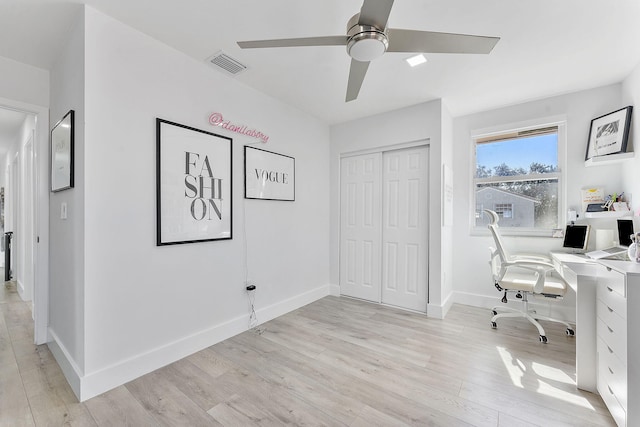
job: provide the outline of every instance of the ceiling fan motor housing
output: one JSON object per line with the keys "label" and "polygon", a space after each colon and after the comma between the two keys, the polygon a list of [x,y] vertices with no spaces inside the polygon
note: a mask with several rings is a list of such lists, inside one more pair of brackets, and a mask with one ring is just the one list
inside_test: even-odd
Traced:
{"label": "ceiling fan motor housing", "polygon": [[347,25],[347,34],[348,38],[347,45],[347,53],[354,59],[363,62],[368,62],[381,56],[385,53],[389,45],[387,36],[384,30],[379,29],[374,26],[366,25],[362,25],[358,23],[359,18],[359,14],[355,14],[349,21]]}

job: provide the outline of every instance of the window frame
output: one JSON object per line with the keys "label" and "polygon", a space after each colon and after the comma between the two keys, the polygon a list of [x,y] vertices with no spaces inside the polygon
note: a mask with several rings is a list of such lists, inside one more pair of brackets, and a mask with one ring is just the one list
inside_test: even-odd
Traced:
{"label": "window frame", "polygon": [[[558,227],[563,227],[567,203],[566,198],[566,153],[567,147],[566,116],[555,116],[538,119],[501,125],[490,128],[480,129],[472,131],[470,135],[471,162],[470,167],[470,194],[469,225],[470,235],[486,236],[490,234],[485,226],[476,226],[476,210],[478,203],[476,196],[476,191],[478,182],[476,176],[477,161],[476,156],[476,148],[478,140],[506,134],[550,127],[557,127],[557,141],[558,159],[557,172],[546,174],[532,174],[503,177],[482,178],[482,183],[513,181],[527,181],[539,179],[547,180],[556,178],[558,182],[558,216],[557,221]],[[504,235],[530,237],[551,237],[557,229],[547,229],[531,227],[503,227],[500,233]]]}

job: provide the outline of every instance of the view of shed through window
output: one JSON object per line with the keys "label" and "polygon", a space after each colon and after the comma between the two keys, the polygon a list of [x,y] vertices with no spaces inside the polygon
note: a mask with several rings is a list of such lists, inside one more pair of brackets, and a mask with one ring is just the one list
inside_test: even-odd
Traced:
{"label": "view of shed through window", "polygon": [[560,170],[558,163],[558,126],[514,131],[475,138],[475,174],[474,179],[475,211],[475,227],[485,227],[489,219],[483,213],[483,209],[491,209],[499,214],[501,228],[544,230],[559,228],[559,192]]}

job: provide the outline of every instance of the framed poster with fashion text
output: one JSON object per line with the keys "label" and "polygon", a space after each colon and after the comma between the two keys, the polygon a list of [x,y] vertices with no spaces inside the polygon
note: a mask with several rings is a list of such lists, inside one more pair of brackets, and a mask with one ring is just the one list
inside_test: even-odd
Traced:
{"label": "framed poster with fashion text", "polygon": [[245,199],[275,200],[286,201],[295,201],[295,159],[292,157],[252,147],[244,146],[245,162]]}
{"label": "framed poster with fashion text", "polygon": [[589,160],[593,157],[597,157],[612,154],[626,152],[628,138],[631,120],[633,106],[629,106],[602,116],[592,120],[589,135],[585,160]]}
{"label": "framed poster with fashion text", "polygon": [[74,110],[70,110],[51,130],[51,191],[56,192],[72,188],[74,187]]}
{"label": "framed poster with fashion text", "polygon": [[156,177],[157,191],[157,246],[164,245],[232,239],[232,139],[227,137],[157,118],[156,123],[157,149]]}

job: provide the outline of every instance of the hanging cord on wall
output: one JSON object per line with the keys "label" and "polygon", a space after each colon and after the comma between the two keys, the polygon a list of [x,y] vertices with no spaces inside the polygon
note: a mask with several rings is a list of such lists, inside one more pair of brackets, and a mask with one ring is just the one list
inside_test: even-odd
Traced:
{"label": "hanging cord on wall", "polygon": [[255,310],[255,294],[256,290],[254,285],[248,285],[247,290],[249,301],[250,314],[249,321],[249,330],[254,328],[258,325],[257,316]]}
{"label": "hanging cord on wall", "polygon": [[[255,283],[250,283],[249,278],[248,256],[247,229],[247,204],[249,200],[245,198],[243,201],[243,215],[242,219],[243,243],[243,260],[244,276],[244,280],[245,286],[254,285],[255,287]],[[258,142],[254,143],[250,143],[244,145],[249,146],[259,144]]]}
{"label": "hanging cord on wall", "polygon": [[249,277],[248,266],[248,254],[247,243],[246,220],[246,209],[247,199],[244,199],[243,208],[243,218],[242,222],[243,232],[243,258],[244,280],[245,286],[249,286],[249,282],[248,275]]}
{"label": "hanging cord on wall", "polygon": [[243,219],[242,223],[243,229],[243,252],[244,282],[249,301],[249,309],[250,313],[249,320],[249,329],[255,328],[258,324],[257,315],[255,309],[255,302],[256,286],[253,282],[249,280],[248,257],[248,248],[246,226],[246,217],[247,211],[246,207],[247,203],[247,199],[245,199],[243,205]]}
{"label": "hanging cord on wall", "polygon": [[[255,306],[256,284],[254,281],[249,279],[248,245],[247,222],[247,204],[250,199],[243,199],[243,216],[242,220],[243,238],[243,256],[244,278],[244,282],[248,297],[250,314],[249,319],[249,329],[253,329],[256,333],[261,334],[264,332],[264,328],[258,328],[258,321]],[[246,144],[247,145],[253,145],[258,143]]]}

